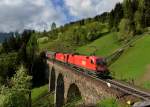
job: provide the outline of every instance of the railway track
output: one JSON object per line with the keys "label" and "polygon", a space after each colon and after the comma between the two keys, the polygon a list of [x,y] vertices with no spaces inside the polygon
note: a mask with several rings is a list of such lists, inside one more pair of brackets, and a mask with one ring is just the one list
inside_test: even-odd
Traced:
{"label": "railway track", "polygon": [[128,94],[128,95],[132,95],[145,101],[150,101],[150,93],[143,91],[140,90],[136,88],[131,87],[133,86],[126,85],[122,83],[112,79],[102,79],[95,77],[97,76],[91,76],[90,74],[91,77],[97,79],[97,80],[102,82],[103,83],[108,85],[108,87],[113,88],[114,88]]}
{"label": "railway track", "polygon": [[111,87],[121,91],[128,94],[128,95],[132,95],[145,101],[150,101],[150,93],[143,91],[140,90],[136,88],[131,87],[133,86],[126,85],[122,83],[112,79],[106,79],[106,80],[104,79],[100,79],[95,76],[93,77],[94,76],[90,76],[93,78],[97,79],[97,80],[102,82],[108,85],[108,87],[110,87],[111,89]]}
{"label": "railway track", "polygon": [[[126,85],[122,83],[112,79],[101,79],[96,76],[94,76],[84,72],[83,74],[85,75],[89,75],[88,76],[97,80],[107,85],[109,84],[109,86],[107,87],[114,88],[128,94],[128,95],[132,95],[136,97],[146,101],[150,101],[150,93],[143,91],[140,90],[136,88],[131,87],[133,86]],[[59,64],[75,71],[76,72],[82,72],[81,69],[76,68],[69,66],[65,64],[62,64],[57,62],[57,64]]]}
{"label": "railway track", "polygon": [[132,87],[124,84],[117,81],[108,79],[107,81],[106,79],[106,82],[111,84],[112,86],[113,87],[118,89],[124,92],[130,94],[128,95],[133,95],[134,96],[142,99],[146,101],[149,100],[150,100],[150,93],[142,91],[138,89]]}

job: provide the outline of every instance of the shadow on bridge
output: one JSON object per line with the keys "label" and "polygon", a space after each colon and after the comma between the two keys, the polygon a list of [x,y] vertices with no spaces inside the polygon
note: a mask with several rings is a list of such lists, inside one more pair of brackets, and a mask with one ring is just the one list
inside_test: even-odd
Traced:
{"label": "shadow on bridge", "polygon": [[80,90],[79,89],[77,85],[73,83],[73,84],[70,85],[67,96],[67,103],[72,102],[73,102],[76,101],[74,102],[81,100],[82,99]]}
{"label": "shadow on bridge", "polygon": [[55,90],[56,83],[55,85],[56,81],[56,77],[55,70],[56,69],[52,68],[50,76],[50,85],[49,83],[50,87],[49,85],[50,89],[50,92],[54,92]]}
{"label": "shadow on bridge", "polygon": [[62,107],[64,103],[64,78],[62,74],[59,74],[57,80],[56,94],[56,107]]}

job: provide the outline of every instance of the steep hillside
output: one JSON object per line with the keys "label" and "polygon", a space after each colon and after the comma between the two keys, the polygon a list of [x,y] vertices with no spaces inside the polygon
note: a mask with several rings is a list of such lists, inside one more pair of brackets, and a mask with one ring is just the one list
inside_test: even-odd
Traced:
{"label": "steep hillside", "polygon": [[140,39],[135,42],[137,43],[134,43],[132,47],[131,47],[127,50],[124,53],[115,63],[110,66],[110,70],[112,71],[114,75],[117,79],[126,80],[131,82],[131,81],[138,85],[142,85],[146,88],[150,88],[150,75],[149,77],[150,71],[150,62],[149,58],[150,52],[150,35],[146,34],[147,35],[142,35],[144,36]]}
{"label": "steep hillside", "polygon": [[97,56],[107,56],[114,52],[116,49],[120,47],[120,45],[117,40],[117,33],[113,32],[114,33],[109,33],[100,38],[89,44],[81,47],[77,49],[77,52],[81,54],[89,55],[93,53],[94,51]]}

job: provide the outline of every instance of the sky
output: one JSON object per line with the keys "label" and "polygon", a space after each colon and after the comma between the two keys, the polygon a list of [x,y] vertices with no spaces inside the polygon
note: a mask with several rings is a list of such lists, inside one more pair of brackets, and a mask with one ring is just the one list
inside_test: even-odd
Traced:
{"label": "sky", "polygon": [[63,25],[72,21],[75,21],[84,18],[93,17],[104,12],[107,12],[112,10],[117,2],[122,2],[122,0],[0,0],[0,32],[22,31],[25,29],[32,29],[36,30],[41,31],[45,29],[49,30],[52,23],[53,22],[55,22],[57,26]]}

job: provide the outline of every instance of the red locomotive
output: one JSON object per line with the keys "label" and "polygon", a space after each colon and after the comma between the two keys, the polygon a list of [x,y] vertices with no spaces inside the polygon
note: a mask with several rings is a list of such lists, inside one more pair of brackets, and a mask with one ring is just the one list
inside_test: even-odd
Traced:
{"label": "red locomotive", "polygon": [[84,71],[88,71],[88,73],[100,76],[108,76],[109,74],[109,72],[107,68],[106,63],[104,59],[104,58],[93,56],[76,55],[72,54],[68,54],[53,52],[47,52],[46,55],[49,59],[53,59],[58,61],[61,62],[69,64],[69,65],[77,67],[83,69]]}

